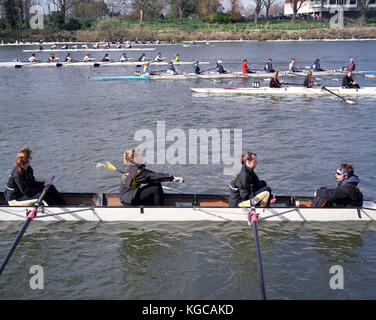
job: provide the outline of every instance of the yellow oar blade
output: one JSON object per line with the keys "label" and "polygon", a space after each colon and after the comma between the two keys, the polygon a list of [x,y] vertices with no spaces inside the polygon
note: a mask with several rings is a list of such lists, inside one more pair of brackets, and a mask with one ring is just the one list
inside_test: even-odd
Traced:
{"label": "yellow oar blade", "polygon": [[116,167],[109,162],[107,160],[106,165],[106,169],[113,170],[111,171],[116,171],[117,170]]}

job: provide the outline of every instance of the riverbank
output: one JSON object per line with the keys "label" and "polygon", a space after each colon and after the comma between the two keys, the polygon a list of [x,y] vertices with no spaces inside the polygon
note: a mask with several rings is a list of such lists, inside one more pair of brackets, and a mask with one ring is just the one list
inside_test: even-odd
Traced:
{"label": "riverbank", "polygon": [[346,19],[344,28],[338,29],[330,28],[329,20],[318,21],[310,20],[300,20],[293,24],[291,20],[261,20],[257,25],[253,22],[229,24],[217,24],[205,23],[200,20],[186,20],[181,24],[175,19],[167,19],[163,21],[156,20],[146,21],[141,28],[136,19],[107,18],[95,21],[91,27],[83,30],[69,31],[64,30],[54,31],[48,25],[42,30],[25,30],[19,33],[17,37],[11,32],[0,32],[0,40],[6,42],[17,41],[37,41],[41,39],[48,41],[71,41],[94,42],[104,40],[111,41],[137,39],[148,41],[158,40],[172,42],[215,39],[232,40],[272,40],[289,39],[293,40],[304,39],[376,39],[376,24],[374,20],[363,21]]}

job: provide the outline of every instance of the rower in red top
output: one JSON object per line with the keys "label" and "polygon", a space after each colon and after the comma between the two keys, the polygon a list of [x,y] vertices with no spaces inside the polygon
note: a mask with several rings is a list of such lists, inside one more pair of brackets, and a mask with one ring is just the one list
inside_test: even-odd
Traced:
{"label": "rower in red top", "polygon": [[311,77],[312,77],[312,73],[311,71],[307,71],[307,75],[304,81],[303,86],[306,88],[310,88],[317,84],[316,82],[312,82]]}
{"label": "rower in red top", "polygon": [[56,62],[56,59],[54,54],[52,53],[48,59],[47,62]]}
{"label": "rower in red top", "polygon": [[347,67],[343,67],[343,71],[354,71],[356,66],[354,60],[354,58],[352,58],[350,59],[350,63]]}
{"label": "rower in red top", "polygon": [[277,71],[275,71],[273,77],[270,82],[270,88],[282,88],[282,84],[279,81],[277,77],[278,77],[279,72]]}
{"label": "rower in red top", "polygon": [[242,70],[243,74],[254,73],[254,72],[249,69],[247,65],[247,59],[244,59],[242,63]]}

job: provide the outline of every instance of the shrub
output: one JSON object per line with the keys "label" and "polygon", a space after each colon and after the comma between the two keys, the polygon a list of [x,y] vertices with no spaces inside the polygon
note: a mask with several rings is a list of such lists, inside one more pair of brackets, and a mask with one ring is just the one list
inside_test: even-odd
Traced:
{"label": "shrub", "polygon": [[209,23],[227,24],[231,22],[231,18],[229,13],[217,12],[215,14],[211,15],[209,19]]}

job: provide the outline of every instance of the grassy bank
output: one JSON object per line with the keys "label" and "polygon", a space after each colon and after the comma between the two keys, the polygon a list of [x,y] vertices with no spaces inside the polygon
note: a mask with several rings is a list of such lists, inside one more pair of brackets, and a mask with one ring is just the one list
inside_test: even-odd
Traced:
{"label": "grassy bank", "polygon": [[[145,21],[141,28],[137,19],[112,18],[98,19],[91,27],[85,30],[71,31],[54,31],[47,25],[44,30],[25,30],[18,36],[18,40],[41,39],[53,41],[67,39],[75,41],[101,41],[105,39],[109,41],[115,41],[119,39],[125,39],[162,40],[171,42],[178,41],[200,39],[222,39],[226,40],[237,39],[265,40],[310,38],[308,39],[329,38],[376,38],[376,20],[365,21],[345,19],[344,29],[331,29],[328,20],[319,21],[307,20],[300,20],[293,24],[291,20],[260,20],[257,26],[252,20],[245,23],[222,24],[206,23],[200,20],[184,20],[181,25],[177,19],[153,20]],[[3,32],[0,37],[4,39],[15,40],[15,35],[8,32],[8,34]]]}

